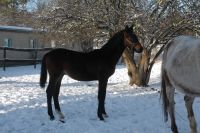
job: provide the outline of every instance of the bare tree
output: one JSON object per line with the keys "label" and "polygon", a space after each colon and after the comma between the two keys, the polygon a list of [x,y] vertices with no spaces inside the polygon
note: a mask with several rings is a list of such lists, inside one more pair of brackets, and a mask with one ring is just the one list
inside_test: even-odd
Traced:
{"label": "bare tree", "polygon": [[124,25],[129,24],[134,24],[134,29],[144,47],[144,51],[139,57],[137,61],[134,58],[134,54],[128,49],[125,50],[123,56],[128,69],[128,74],[130,78],[130,85],[137,84],[135,85],[144,86],[148,84],[152,68],[156,60],[162,52],[165,44],[173,37],[182,34],[199,35],[200,23],[199,23],[200,5],[198,0],[147,0],[89,0],[53,0],[48,3],[47,8],[44,9],[38,14],[40,22],[38,26],[42,26],[49,30],[53,36],[59,38],[60,44],[78,39],[81,40],[87,40],[88,38],[97,42],[104,43],[104,40],[109,38],[116,32],[124,28]]}
{"label": "bare tree", "polygon": [[140,36],[141,41],[144,46],[144,50],[137,64],[133,58],[133,54],[127,49],[123,55],[123,56],[128,67],[128,72],[130,79],[130,85],[135,84],[140,86],[144,86],[148,85],[149,80],[152,68],[156,60],[162,52],[166,43],[175,36],[183,34],[189,34],[194,35],[198,33],[200,28],[199,17],[199,3],[198,1],[194,1],[189,4],[188,1],[181,1],[165,0],[159,1],[151,1],[146,9],[142,9],[142,13],[134,22],[136,30]]}
{"label": "bare tree", "polygon": [[30,25],[29,20],[31,20],[31,13],[27,11],[27,9],[26,5],[29,0],[1,0],[0,3],[0,10],[1,8],[0,17],[0,24],[9,25],[24,25],[22,26]]}
{"label": "bare tree", "polygon": [[[75,38],[88,39],[86,38],[98,40],[97,42],[103,38],[106,39],[113,35],[117,31],[124,28],[124,24],[127,20],[128,16],[128,13],[125,8],[129,7],[128,0],[74,0],[70,0],[66,1],[62,0],[58,0],[54,1],[51,1],[46,9],[41,13],[39,18],[43,23],[45,28],[47,28],[50,32],[60,36],[61,34],[65,35],[65,38],[60,37],[60,43],[66,42]],[[132,10],[130,6],[130,10]],[[41,26],[41,22],[39,25]]]}

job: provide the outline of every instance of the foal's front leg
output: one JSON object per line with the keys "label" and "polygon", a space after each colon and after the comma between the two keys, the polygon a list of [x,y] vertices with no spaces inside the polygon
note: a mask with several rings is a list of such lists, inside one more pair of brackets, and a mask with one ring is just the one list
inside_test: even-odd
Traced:
{"label": "foal's front leg", "polygon": [[107,118],[107,114],[105,110],[105,103],[106,91],[107,83],[108,79],[106,78],[107,79],[103,79],[99,80],[98,96],[98,101],[99,101],[97,114],[100,120],[104,120],[103,116],[104,114]]}

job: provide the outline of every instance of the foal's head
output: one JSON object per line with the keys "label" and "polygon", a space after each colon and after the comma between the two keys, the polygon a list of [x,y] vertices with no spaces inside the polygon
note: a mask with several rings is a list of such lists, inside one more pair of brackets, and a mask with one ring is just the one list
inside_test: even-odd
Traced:
{"label": "foal's head", "polygon": [[133,26],[130,27],[126,26],[124,32],[124,43],[125,47],[129,47],[130,49],[135,51],[139,53],[143,51],[143,47],[142,46],[138,40],[137,36],[133,33]]}

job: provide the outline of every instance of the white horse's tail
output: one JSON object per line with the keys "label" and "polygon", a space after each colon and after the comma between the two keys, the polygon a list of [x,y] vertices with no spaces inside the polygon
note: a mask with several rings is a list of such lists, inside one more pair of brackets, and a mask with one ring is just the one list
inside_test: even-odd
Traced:
{"label": "white horse's tail", "polygon": [[169,84],[169,80],[166,73],[164,68],[167,55],[167,52],[169,47],[172,43],[172,39],[171,41],[169,41],[166,45],[164,49],[162,61],[161,74],[161,89],[160,98],[162,98],[162,104],[164,117],[165,123],[168,119],[168,114],[167,109],[169,105],[169,102],[166,91],[166,85]]}
{"label": "white horse's tail", "polygon": [[162,72],[161,87],[161,91],[160,96],[162,99],[162,103],[164,118],[165,123],[168,119],[168,114],[167,109],[169,104],[166,92],[166,88],[165,77],[165,75],[166,77],[165,72]]}

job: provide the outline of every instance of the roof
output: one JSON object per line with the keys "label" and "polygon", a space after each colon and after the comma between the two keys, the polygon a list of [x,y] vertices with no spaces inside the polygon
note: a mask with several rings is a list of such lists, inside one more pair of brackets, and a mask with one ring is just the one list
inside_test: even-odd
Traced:
{"label": "roof", "polygon": [[23,32],[33,32],[34,30],[34,29],[30,27],[26,27],[12,26],[1,26],[0,24],[0,30],[9,31]]}

